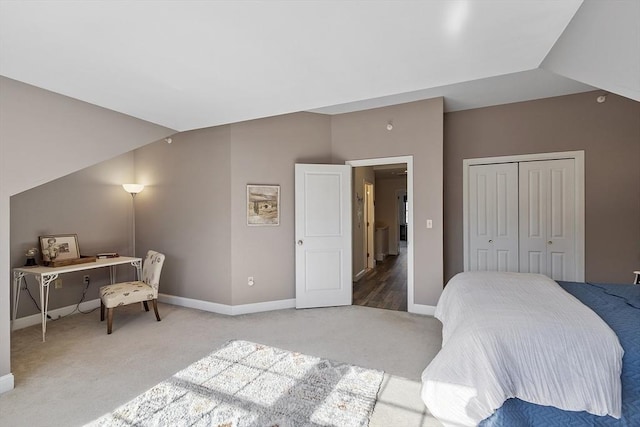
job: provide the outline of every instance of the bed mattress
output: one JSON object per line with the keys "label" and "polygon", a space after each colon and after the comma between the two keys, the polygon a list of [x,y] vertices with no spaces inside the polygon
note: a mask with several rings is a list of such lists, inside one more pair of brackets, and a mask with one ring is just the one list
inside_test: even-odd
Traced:
{"label": "bed mattress", "polygon": [[606,322],[617,335],[624,352],[621,380],[622,386],[622,403],[620,420],[607,416],[597,416],[584,412],[563,411],[554,407],[537,405],[513,398],[508,400],[491,416],[479,423],[484,427],[498,427],[537,426],[543,427],[600,426],[608,426],[625,427],[640,426],[640,285],[620,285],[585,283],[559,282],[560,286],[594,311]]}

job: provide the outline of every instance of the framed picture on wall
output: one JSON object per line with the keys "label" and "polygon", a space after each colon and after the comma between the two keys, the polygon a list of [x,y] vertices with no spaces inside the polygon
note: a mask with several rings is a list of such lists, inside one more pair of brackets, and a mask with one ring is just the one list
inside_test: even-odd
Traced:
{"label": "framed picture on wall", "polygon": [[279,226],[280,198],[280,185],[247,185],[247,226]]}
{"label": "framed picture on wall", "polygon": [[39,237],[41,252],[43,260],[46,263],[57,261],[67,260],[80,258],[80,252],[78,242],[77,234],[64,234],[62,235],[47,235]]}

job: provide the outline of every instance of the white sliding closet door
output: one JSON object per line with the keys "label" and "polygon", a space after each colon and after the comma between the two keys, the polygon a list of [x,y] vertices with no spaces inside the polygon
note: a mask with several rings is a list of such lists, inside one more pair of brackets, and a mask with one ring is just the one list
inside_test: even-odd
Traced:
{"label": "white sliding closet door", "polygon": [[576,281],[575,230],[575,159],[541,161],[521,162],[519,168],[519,177],[520,221],[519,225],[520,257],[520,271],[525,272],[545,274],[555,280]]}
{"label": "white sliding closet door", "polygon": [[470,271],[510,271],[515,272],[519,271],[518,253],[518,163],[504,163],[506,164],[478,165],[469,167],[469,212],[471,221],[469,225],[470,237]]}

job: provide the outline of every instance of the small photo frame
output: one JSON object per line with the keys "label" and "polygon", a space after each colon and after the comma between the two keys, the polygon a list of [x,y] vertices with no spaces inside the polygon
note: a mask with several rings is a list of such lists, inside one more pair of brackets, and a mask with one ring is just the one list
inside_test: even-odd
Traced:
{"label": "small photo frame", "polygon": [[278,226],[280,217],[280,185],[247,185],[247,226]]}
{"label": "small photo frame", "polygon": [[80,252],[78,242],[77,234],[64,234],[62,235],[47,235],[39,237],[42,257],[44,263],[50,263],[55,261],[59,261],[80,258]]}

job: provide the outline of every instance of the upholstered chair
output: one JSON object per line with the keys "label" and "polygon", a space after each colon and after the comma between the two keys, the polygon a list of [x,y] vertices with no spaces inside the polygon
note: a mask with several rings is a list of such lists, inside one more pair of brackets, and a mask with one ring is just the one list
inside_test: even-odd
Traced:
{"label": "upholstered chair", "polygon": [[146,311],[149,311],[148,301],[152,302],[157,321],[161,320],[158,311],[157,302],[159,283],[162,267],[165,259],[165,255],[155,251],[149,250],[143,263],[142,276],[142,281],[137,281],[125,282],[104,286],[100,288],[101,307],[101,321],[104,321],[106,307],[107,311],[107,330],[108,334],[112,334],[113,310],[115,307],[142,302]]}

